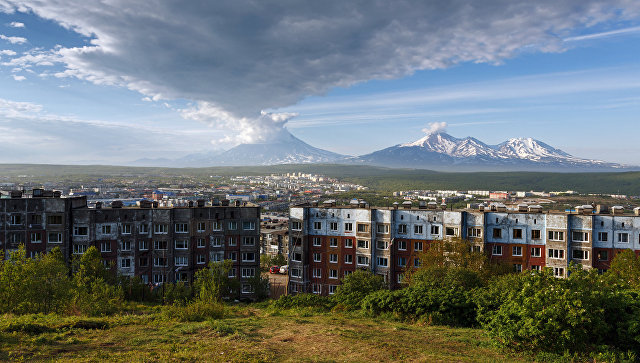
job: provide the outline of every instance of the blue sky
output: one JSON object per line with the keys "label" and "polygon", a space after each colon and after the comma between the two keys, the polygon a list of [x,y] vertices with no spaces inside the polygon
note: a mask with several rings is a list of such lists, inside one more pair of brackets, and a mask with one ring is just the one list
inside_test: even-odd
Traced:
{"label": "blue sky", "polygon": [[532,8],[529,2],[503,1],[472,2],[459,8],[426,1],[407,2],[389,9],[385,2],[369,5],[355,1],[308,5],[283,1],[263,7],[241,1],[215,4],[191,2],[189,6],[175,6],[165,1],[147,5],[124,2],[59,1],[29,2],[0,0],[0,162],[87,163],[120,164],[142,158],[169,157],[228,148],[240,142],[263,142],[283,127],[312,145],[345,154],[358,155],[423,137],[422,129],[433,122],[447,122],[447,132],[456,137],[472,136],[493,145],[512,137],[532,137],[580,157],[640,165],[640,145],[636,140],[640,125],[640,5],[633,1],[542,1]]}

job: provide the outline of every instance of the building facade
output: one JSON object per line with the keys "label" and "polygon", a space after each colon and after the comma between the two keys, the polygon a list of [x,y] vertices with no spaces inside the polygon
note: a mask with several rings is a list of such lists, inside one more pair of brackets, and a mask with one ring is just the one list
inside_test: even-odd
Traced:
{"label": "building facade", "polygon": [[519,206],[518,210],[508,210],[503,205],[473,210],[450,211],[439,209],[433,204],[413,208],[406,201],[401,208],[372,208],[363,204],[346,207],[337,207],[332,204],[295,206],[290,209],[289,288],[290,293],[305,292],[329,295],[336,291],[340,279],[358,269],[364,269],[384,277],[390,288],[399,287],[406,271],[420,266],[419,254],[423,252],[435,241],[446,239],[463,239],[471,241],[474,250],[486,253],[491,260],[511,265],[515,271],[539,270],[545,267],[552,268],[555,276],[566,277],[568,267],[573,262],[587,269],[594,268],[605,271],[618,251],[628,249],[640,252],[640,209],[636,208],[633,215],[621,212],[605,214],[582,208],[569,212],[543,212],[540,206]]}

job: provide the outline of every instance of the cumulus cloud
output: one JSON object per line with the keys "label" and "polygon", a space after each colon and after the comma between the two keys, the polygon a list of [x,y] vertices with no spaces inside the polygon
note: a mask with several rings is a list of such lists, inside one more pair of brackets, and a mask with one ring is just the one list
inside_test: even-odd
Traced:
{"label": "cumulus cloud", "polygon": [[25,24],[20,22],[12,22],[8,24],[10,27],[19,28],[24,28],[25,26]]}
{"label": "cumulus cloud", "polygon": [[439,1],[409,0],[398,2],[380,1],[325,1],[312,3],[289,0],[275,3],[244,0],[222,1],[155,2],[64,0],[4,0],[4,11],[31,11],[43,18],[52,20],[91,39],[87,46],[53,50],[66,69],[55,74],[56,77],[75,77],[100,84],[125,86],[152,100],[181,99],[196,101],[198,105],[184,111],[185,117],[206,118],[216,125],[240,125],[250,129],[245,135],[253,135],[267,128],[281,129],[284,123],[274,121],[260,112],[291,105],[310,95],[321,95],[335,87],[346,87],[366,80],[399,78],[420,70],[444,68],[463,62],[499,63],[523,50],[549,52],[561,51],[569,44],[562,40],[575,34],[573,30],[586,28],[603,23],[634,19],[640,15],[640,2],[633,0],[570,0],[566,1],[544,0]]}
{"label": "cumulus cloud", "polygon": [[15,56],[17,53],[15,51],[11,50],[0,50],[0,55]]}
{"label": "cumulus cloud", "polygon": [[447,124],[446,122],[431,122],[433,123],[429,123],[427,127],[422,129],[423,132],[427,134],[434,134],[444,132],[446,132]]}
{"label": "cumulus cloud", "polygon": [[0,39],[5,40],[12,44],[23,44],[27,42],[27,39],[23,37],[7,36],[3,34],[0,34]]}
{"label": "cumulus cloud", "polygon": [[16,81],[21,81],[26,80],[26,77],[21,75],[12,75],[13,79]]}

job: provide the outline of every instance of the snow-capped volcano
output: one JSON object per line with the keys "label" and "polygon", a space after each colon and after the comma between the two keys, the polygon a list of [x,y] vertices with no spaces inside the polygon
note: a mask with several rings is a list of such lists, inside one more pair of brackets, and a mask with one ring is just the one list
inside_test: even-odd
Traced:
{"label": "snow-capped volcano", "polygon": [[396,167],[427,168],[438,170],[486,170],[490,169],[503,170],[563,170],[567,168],[584,170],[622,168],[622,165],[595,160],[581,159],[532,138],[513,138],[497,145],[488,145],[472,137],[462,139],[456,138],[446,133],[438,131],[429,133],[422,138],[414,142],[401,144],[358,157],[358,161],[369,164]]}

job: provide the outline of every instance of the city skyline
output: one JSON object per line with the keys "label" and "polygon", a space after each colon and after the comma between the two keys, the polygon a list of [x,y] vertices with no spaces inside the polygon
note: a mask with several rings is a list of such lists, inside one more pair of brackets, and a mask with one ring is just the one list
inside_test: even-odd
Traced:
{"label": "city skyline", "polygon": [[526,3],[500,2],[444,6],[433,3],[404,3],[393,7],[380,3],[368,7],[355,3],[315,6],[283,3],[257,6],[195,3],[177,9],[163,3],[154,6],[113,2],[110,6],[93,3],[0,1],[0,122],[3,162],[123,163],[146,157],[174,157],[216,149],[227,149],[238,143],[262,141],[283,127],[313,146],[344,154],[359,155],[421,138],[428,123],[446,123],[450,134],[457,137],[473,136],[492,144],[514,137],[533,137],[579,157],[640,165],[640,148],[635,142],[640,104],[640,5],[633,2],[541,2],[537,8]]}

